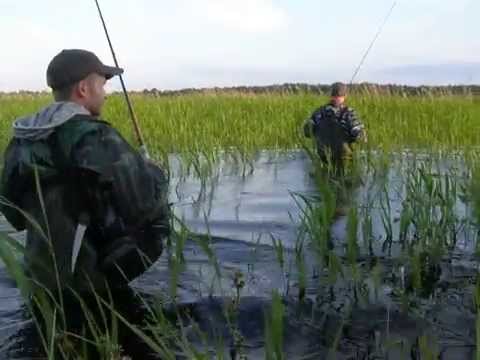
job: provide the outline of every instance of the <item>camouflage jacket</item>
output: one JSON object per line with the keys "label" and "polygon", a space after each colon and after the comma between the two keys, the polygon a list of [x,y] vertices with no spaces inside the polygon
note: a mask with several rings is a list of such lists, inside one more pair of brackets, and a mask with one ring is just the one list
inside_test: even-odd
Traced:
{"label": "camouflage jacket", "polygon": [[335,106],[330,103],[315,110],[311,116],[307,121],[304,128],[305,135],[308,137],[316,133],[316,129],[320,127],[322,121],[333,119],[338,123],[343,130],[345,135],[345,140],[349,143],[355,142],[365,136],[364,126],[353,109],[344,105],[339,106]]}
{"label": "camouflage jacket", "polygon": [[[84,289],[90,281],[97,287],[104,286],[106,280],[117,284],[124,283],[115,272],[116,265],[123,267],[128,281],[146,271],[139,258],[135,259],[132,253],[138,250],[146,254],[150,261],[155,261],[162,252],[162,239],[169,231],[168,181],[161,169],[146,160],[109,124],[98,120],[71,105],[53,104],[35,116],[15,122],[15,134],[5,152],[0,192],[3,199],[0,209],[12,225],[18,230],[27,229],[27,239],[25,259],[27,269],[40,283],[49,288],[55,287],[50,281],[56,278],[52,272],[55,266],[61,275],[61,285]],[[86,216],[88,220],[88,229],[79,255],[75,274],[71,270],[73,241],[78,223]],[[50,233],[51,248],[46,242],[45,238],[31,220],[25,218],[25,212]],[[52,257],[48,252],[53,248],[56,265],[51,261]],[[45,223],[44,210],[48,219],[48,228]],[[39,187],[43,198],[41,203],[40,198]],[[6,200],[14,206],[5,205]]]}

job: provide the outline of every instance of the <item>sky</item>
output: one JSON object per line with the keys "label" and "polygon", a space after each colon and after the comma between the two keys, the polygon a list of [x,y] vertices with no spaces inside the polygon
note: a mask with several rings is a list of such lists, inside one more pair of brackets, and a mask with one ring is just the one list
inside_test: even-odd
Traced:
{"label": "sky", "polygon": [[[154,88],[165,89],[198,88],[220,86],[261,85],[300,82],[315,84],[349,80],[394,2],[389,0],[224,0],[99,0],[120,65],[125,69],[124,78],[128,89],[137,90]],[[398,0],[392,13],[356,78],[356,82],[398,83],[412,85],[480,84],[480,0]],[[114,63],[99,19],[94,0],[0,0],[0,91],[31,90],[46,90],[45,70],[52,57],[64,48],[82,48],[92,50],[107,64]],[[109,89],[118,90],[121,86],[116,78],[108,83]]]}

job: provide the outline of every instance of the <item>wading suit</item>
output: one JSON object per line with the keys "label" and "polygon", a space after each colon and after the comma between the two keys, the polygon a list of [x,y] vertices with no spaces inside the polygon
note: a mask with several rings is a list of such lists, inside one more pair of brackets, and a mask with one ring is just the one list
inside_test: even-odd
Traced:
{"label": "wading suit", "polygon": [[[107,286],[112,290],[126,287],[127,283],[144,272],[162,254],[163,242],[169,233],[168,181],[161,169],[144,159],[112,126],[91,116],[85,108],[72,102],[55,102],[34,115],[17,120],[13,125],[14,135],[5,152],[1,188],[2,201],[8,200],[14,207],[3,204],[1,210],[12,225],[18,230],[27,230],[26,250],[24,261],[27,272],[37,285],[51,290],[72,288],[79,292],[91,292],[93,286],[96,292],[105,291]],[[15,207],[21,209],[35,220],[28,219]],[[42,230],[38,229],[35,222],[39,224]]]}
{"label": "wading suit", "polygon": [[314,136],[316,141],[318,155],[324,163],[328,163],[337,168],[343,168],[345,160],[351,157],[352,149],[351,145],[364,136],[364,127],[353,109],[344,105],[335,106],[334,104],[330,103],[315,110],[311,116],[304,124],[304,136],[309,137]]}

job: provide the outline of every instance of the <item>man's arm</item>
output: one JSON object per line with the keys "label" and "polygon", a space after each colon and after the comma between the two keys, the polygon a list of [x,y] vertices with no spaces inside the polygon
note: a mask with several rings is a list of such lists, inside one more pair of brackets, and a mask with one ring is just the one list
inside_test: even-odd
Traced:
{"label": "man's arm", "polygon": [[158,176],[164,173],[155,166],[148,163],[143,158],[121,135],[118,131],[106,123],[90,120],[70,121],[59,137],[62,144],[67,143],[72,137],[76,140],[68,146],[64,146],[69,167],[80,172],[96,173],[98,177],[98,182],[104,189],[108,189],[109,195],[115,209],[127,226],[142,226],[152,220],[163,206],[163,202],[167,202],[166,196],[167,192],[167,181],[165,176]]}
{"label": "man's arm", "polygon": [[20,231],[26,228],[25,218],[14,206],[21,207],[20,201],[21,193],[25,192],[23,177],[19,175],[19,168],[18,164],[20,159],[18,146],[16,146],[11,140],[4,153],[4,160],[0,182],[0,210],[9,222],[16,230]]}
{"label": "man's arm", "polygon": [[313,135],[313,127],[314,123],[311,117],[304,122],[303,128],[304,136],[308,138],[311,138]]}
{"label": "man's arm", "polygon": [[366,132],[363,124],[359,118],[356,112],[352,108],[348,108],[347,113],[347,121],[349,129],[349,135],[351,142],[356,142],[360,141],[365,142],[367,141]]}
{"label": "man's arm", "polygon": [[316,109],[309,118],[305,121],[303,126],[304,136],[310,138],[314,136],[314,131],[315,123],[319,121],[321,118],[324,107],[319,107],[321,108]]}

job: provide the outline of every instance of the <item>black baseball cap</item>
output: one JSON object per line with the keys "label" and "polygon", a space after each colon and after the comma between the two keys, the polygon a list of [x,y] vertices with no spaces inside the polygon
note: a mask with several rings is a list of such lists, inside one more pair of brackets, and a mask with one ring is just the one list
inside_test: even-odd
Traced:
{"label": "black baseball cap", "polygon": [[92,73],[96,73],[103,76],[108,80],[114,76],[122,74],[124,70],[121,68],[104,65],[94,53],[83,49],[64,49],[54,57],[48,65],[46,77],[48,86],[54,90],[58,90],[82,80]]}
{"label": "black baseball cap", "polygon": [[346,84],[339,82],[335,82],[337,83],[332,84],[331,92],[331,96],[334,97],[342,97],[347,95],[347,85],[344,85]]}

